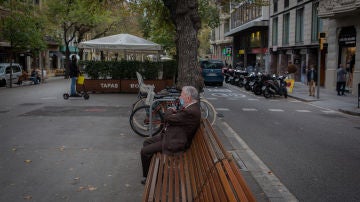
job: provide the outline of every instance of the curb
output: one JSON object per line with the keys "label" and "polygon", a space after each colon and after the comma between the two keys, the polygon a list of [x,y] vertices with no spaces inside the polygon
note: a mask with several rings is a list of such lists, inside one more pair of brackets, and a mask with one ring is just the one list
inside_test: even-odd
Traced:
{"label": "curb", "polygon": [[360,116],[360,112],[356,112],[344,109],[338,109],[339,112],[340,110],[340,112],[354,116]]}

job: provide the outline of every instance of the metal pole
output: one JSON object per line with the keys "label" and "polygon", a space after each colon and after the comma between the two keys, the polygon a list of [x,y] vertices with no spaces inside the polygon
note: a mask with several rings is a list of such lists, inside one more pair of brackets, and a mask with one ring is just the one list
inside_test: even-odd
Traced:
{"label": "metal pole", "polygon": [[317,89],[317,99],[319,99],[320,93],[320,71],[321,59],[321,55],[322,51],[319,47],[318,63],[317,74],[317,83],[316,81]]}

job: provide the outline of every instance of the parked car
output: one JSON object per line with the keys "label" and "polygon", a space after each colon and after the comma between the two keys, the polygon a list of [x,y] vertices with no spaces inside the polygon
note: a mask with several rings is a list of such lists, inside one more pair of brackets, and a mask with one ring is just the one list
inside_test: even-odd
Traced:
{"label": "parked car", "polygon": [[22,74],[22,69],[21,65],[16,63],[12,63],[12,65],[10,68],[10,63],[0,63],[0,86],[6,86],[10,81],[10,73],[12,70],[12,83],[19,83],[19,78]]}
{"label": "parked car", "polygon": [[224,67],[224,63],[220,60],[203,60],[199,62],[202,69],[202,74],[204,81],[205,84],[218,84],[221,86],[223,85],[224,77],[222,70]]}

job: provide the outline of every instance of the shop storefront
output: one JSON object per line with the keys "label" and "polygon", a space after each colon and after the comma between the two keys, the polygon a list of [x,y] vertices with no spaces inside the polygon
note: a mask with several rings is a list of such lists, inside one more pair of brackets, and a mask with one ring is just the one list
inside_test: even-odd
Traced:
{"label": "shop storefront", "polygon": [[352,83],[355,63],[356,45],[356,30],[354,26],[349,26],[351,27],[345,27],[341,28],[341,29],[338,40],[339,42],[339,55],[338,62],[339,60],[339,65],[342,64],[345,66],[348,73],[347,76],[347,80],[346,85],[347,91],[351,91],[352,89],[353,81]]}

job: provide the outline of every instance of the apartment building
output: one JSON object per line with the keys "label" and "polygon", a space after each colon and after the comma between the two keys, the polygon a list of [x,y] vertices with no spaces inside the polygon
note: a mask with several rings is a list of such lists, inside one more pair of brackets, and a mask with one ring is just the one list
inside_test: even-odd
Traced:
{"label": "apartment building", "polygon": [[211,35],[210,46],[211,44],[211,53],[212,51],[211,57],[212,59],[216,59],[221,60],[225,63],[225,62],[228,64],[232,64],[232,52],[233,54],[232,45],[232,37],[225,37],[225,33],[229,31],[230,27],[230,21],[229,6],[225,6],[220,9],[220,25],[216,28],[212,30]]}
{"label": "apartment building", "polygon": [[297,71],[294,75],[295,81],[301,81],[306,83],[306,73],[311,64],[317,67],[320,65],[320,84],[323,85],[325,78],[325,61],[324,50],[321,58],[320,56],[318,35],[322,30],[323,22],[318,15],[319,2],[312,0],[270,0],[270,18],[269,33],[270,69],[271,73],[283,73],[287,71],[287,66],[291,63],[297,67]]}
{"label": "apartment building", "polygon": [[268,6],[260,6],[255,4],[250,1],[244,1],[240,3],[231,3],[230,16],[230,28],[229,32],[225,33],[225,36],[233,36],[233,41],[232,45],[233,51],[232,59],[234,66],[241,67],[253,67],[260,71],[266,71],[267,67],[268,39],[269,11]]}
{"label": "apartment building", "polygon": [[360,82],[360,49],[356,47],[360,42],[360,0],[322,0],[319,4],[319,17],[327,20],[328,22],[324,27],[324,31],[326,34],[326,41],[328,45],[328,49],[326,59],[326,77],[325,88],[336,89],[336,78],[337,76],[336,71],[339,65],[343,64],[346,68],[348,72],[347,77],[347,82],[346,87],[349,92],[356,95],[358,92],[358,86]]}

